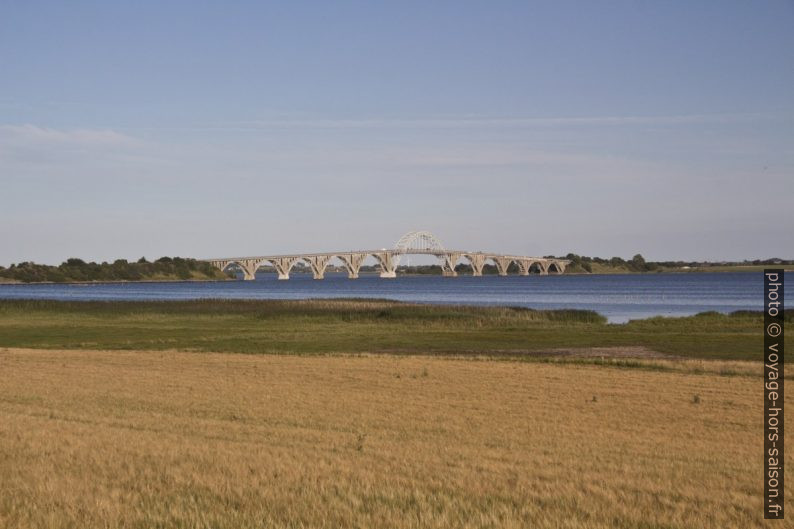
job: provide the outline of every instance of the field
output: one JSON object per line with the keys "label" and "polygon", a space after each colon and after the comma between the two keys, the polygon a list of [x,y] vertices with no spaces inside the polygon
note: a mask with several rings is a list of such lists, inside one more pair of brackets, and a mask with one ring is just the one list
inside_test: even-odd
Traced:
{"label": "field", "polygon": [[351,527],[730,528],[761,527],[760,378],[749,373],[727,376],[708,370],[694,374],[597,366],[488,361],[420,356],[293,356],[160,352],[88,351],[0,349],[0,525],[4,527]]}
{"label": "field", "polygon": [[381,301],[272,302],[96,303],[0,302],[0,528],[101,528],[261,528],[485,528],[654,529],[778,527],[762,520],[761,367],[760,358],[760,315],[748,313],[651,320],[616,326],[589,312],[418,306]]}

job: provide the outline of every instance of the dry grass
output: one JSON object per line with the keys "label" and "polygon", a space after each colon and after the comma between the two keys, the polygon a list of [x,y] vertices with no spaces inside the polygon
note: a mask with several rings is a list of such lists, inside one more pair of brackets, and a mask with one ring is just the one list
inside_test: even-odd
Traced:
{"label": "dry grass", "polygon": [[690,373],[571,364],[500,362],[414,356],[266,356],[166,352],[44,351],[0,349],[0,527],[204,527],[519,528],[762,528],[761,379],[755,376],[722,376],[696,370]]}

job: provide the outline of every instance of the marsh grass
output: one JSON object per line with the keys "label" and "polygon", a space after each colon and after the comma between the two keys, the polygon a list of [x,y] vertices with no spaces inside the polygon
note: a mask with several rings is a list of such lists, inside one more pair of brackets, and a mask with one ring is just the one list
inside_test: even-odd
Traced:
{"label": "marsh grass", "polygon": [[[346,299],[285,301],[209,300],[157,302],[104,302],[0,301],[0,347],[111,349],[171,349],[218,352],[312,354],[363,352],[462,354],[513,354],[542,353],[563,348],[583,348],[640,346],[659,353],[713,359],[760,359],[762,350],[762,313],[742,312],[727,315],[711,313],[685,318],[653,318],[620,325],[607,324],[604,317],[592,311],[570,310],[541,311],[522,308],[426,305],[379,300]],[[790,322],[792,310],[785,315]]]}

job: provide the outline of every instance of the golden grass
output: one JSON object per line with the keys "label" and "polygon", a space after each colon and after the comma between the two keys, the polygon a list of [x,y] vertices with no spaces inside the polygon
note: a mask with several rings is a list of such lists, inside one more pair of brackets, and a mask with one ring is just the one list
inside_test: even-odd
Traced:
{"label": "golden grass", "polygon": [[568,364],[483,361],[415,356],[266,356],[168,352],[0,350],[0,527],[200,527],[521,528],[762,528],[761,379],[755,376],[727,376]]}

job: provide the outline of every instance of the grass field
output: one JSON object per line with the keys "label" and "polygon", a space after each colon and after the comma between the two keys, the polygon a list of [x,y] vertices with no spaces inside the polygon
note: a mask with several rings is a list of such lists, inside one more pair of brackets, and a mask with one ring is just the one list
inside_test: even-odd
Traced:
{"label": "grass field", "polygon": [[761,415],[761,314],[707,314],[686,318],[658,318],[611,326],[593,312],[413,305],[379,300],[297,301],[84,302],[0,301],[0,528],[254,528],[466,528],[657,529],[766,527],[762,518]]}
{"label": "grass field", "polygon": [[[535,311],[524,309],[415,305],[375,300],[229,301],[210,300],[178,302],[90,302],[0,301],[0,347],[87,349],[178,350],[217,352],[311,354],[365,352],[517,355],[527,359],[527,352],[553,352],[568,348],[619,347],[642,347],[661,353],[709,359],[761,359],[763,316],[759,313],[737,313],[730,315],[710,313],[684,318],[655,318],[610,326],[599,314],[583,311]],[[793,312],[789,311],[786,319],[791,322]]]}
{"label": "grass field", "polygon": [[[0,526],[7,528],[182,527],[244,528],[265,527],[524,528],[762,528],[761,403],[758,374],[722,375],[709,369],[693,374],[602,367],[401,355],[308,356],[122,351],[0,350]],[[743,374],[746,362],[718,362]]]}

